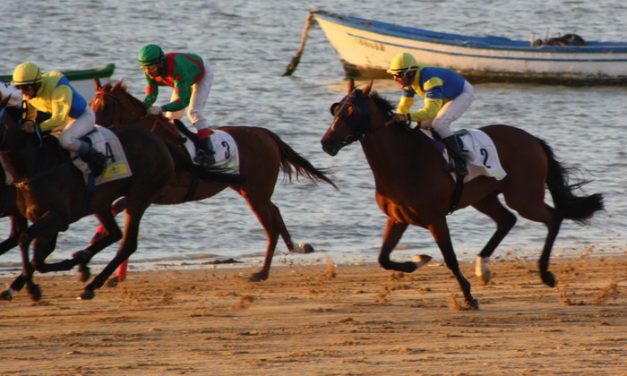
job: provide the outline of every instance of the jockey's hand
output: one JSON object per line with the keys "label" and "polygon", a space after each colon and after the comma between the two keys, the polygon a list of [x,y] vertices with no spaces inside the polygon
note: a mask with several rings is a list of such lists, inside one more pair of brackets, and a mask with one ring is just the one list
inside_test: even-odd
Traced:
{"label": "jockey's hand", "polygon": [[35,123],[32,121],[30,120],[26,120],[28,121],[24,121],[21,125],[21,130],[27,133],[31,133],[31,134],[35,132]]}
{"label": "jockey's hand", "polygon": [[158,115],[162,113],[163,111],[161,107],[159,106],[152,106],[147,109],[147,114],[152,115]]}
{"label": "jockey's hand", "polygon": [[394,122],[403,124],[405,126],[409,127],[410,123],[411,125],[411,121],[409,115],[409,114],[394,113],[393,118]]}

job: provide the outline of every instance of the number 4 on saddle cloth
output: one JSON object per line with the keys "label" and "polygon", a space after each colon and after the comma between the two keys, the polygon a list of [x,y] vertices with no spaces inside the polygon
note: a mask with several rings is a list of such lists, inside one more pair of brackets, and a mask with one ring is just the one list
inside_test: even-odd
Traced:
{"label": "number 4 on saddle cloth", "polygon": [[94,149],[103,154],[107,157],[107,162],[104,171],[94,179],[90,173],[88,164],[81,159],[76,153],[72,153],[72,159],[74,164],[83,174],[86,184],[95,186],[120,179],[132,176],[132,172],[128,163],[126,155],[118,138],[113,132],[106,128],[96,125],[96,129],[85,136],[82,139],[90,143]]}
{"label": "number 4 on saddle cloth", "polygon": [[[464,179],[464,182],[468,182],[480,176],[487,176],[495,178],[497,180],[501,180],[505,178],[507,174],[501,165],[495,145],[491,138],[483,131],[476,129],[465,129],[455,132],[455,135],[462,141],[462,152],[467,163],[468,173]],[[434,140],[436,147],[442,154],[447,163],[450,163],[448,153],[444,144],[440,140]],[[430,131],[424,131],[429,137],[433,139],[433,137]],[[452,173],[453,179],[456,179],[455,173]]]}

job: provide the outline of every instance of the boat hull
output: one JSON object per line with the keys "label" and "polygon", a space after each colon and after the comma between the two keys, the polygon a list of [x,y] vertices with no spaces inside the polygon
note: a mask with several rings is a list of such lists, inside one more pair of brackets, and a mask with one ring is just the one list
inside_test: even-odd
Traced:
{"label": "boat hull", "polygon": [[[401,52],[411,52],[421,65],[446,67],[458,71],[472,82],[530,82],[572,84],[627,84],[627,44],[610,45],[605,42],[582,47],[568,47],[548,46],[544,48],[531,48],[528,42],[512,41],[502,38],[507,43],[486,47],[479,38],[468,37],[465,41],[463,36],[442,33],[434,33],[423,38],[419,28],[413,34],[411,29],[373,21],[338,15],[317,10],[314,16],[330,43],[337,52],[344,67],[347,76],[365,78],[389,78],[389,74],[385,72],[393,56]],[[451,39],[444,38],[451,35]]]}

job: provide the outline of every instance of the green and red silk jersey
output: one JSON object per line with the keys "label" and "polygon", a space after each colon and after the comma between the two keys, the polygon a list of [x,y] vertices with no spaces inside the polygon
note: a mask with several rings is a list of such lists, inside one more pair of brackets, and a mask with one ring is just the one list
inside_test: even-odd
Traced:
{"label": "green and red silk jersey", "polygon": [[169,53],[165,55],[164,67],[160,69],[158,77],[152,78],[146,75],[147,86],[146,87],[146,97],[143,102],[147,107],[151,106],[157,99],[158,93],[158,86],[168,86],[173,88],[177,99],[161,107],[164,111],[175,112],[186,108],[189,104],[192,91],[192,86],[198,82],[204,77],[205,71],[204,64],[201,58],[197,54]]}

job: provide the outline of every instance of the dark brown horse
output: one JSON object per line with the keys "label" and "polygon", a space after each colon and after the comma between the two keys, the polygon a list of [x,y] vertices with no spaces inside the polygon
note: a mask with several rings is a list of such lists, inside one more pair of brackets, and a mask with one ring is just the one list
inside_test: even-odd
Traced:
{"label": "dark brown horse", "polygon": [[[312,249],[310,245],[294,245],[278,208],[271,200],[280,169],[292,180],[293,175],[297,177],[303,175],[314,181],[324,181],[335,187],[334,183],[320,170],[316,168],[307,160],[296,152],[277,135],[268,129],[260,127],[228,126],[217,128],[230,134],[238,145],[241,175],[244,179],[243,183],[228,184],[217,182],[199,180],[193,172],[186,168],[177,169],[175,177],[170,180],[154,203],[161,204],[176,204],[208,198],[229,187],[236,191],[244,198],[263,227],[267,238],[265,259],[261,270],[250,277],[251,282],[268,279],[273,254],[280,234],[290,252],[306,252]],[[147,116],[145,107],[141,101],[131,95],[121,83],[101,85],[96,81],[96,93],[90,104],[96,113],[98,124],[105,126],[132,123],[138,123],[149,129],[163,139],[168,145],[175,159],[182,165],[192,161],[183,144],[184,138],[174,125],[163,116]],[[195,135],[189,133],[185,136],[193,139]]]}
{"label": "dark brown horse", "polygon": [[[335,118],[321,140],[323,150],[333,157],[343,147],[359,140],[374,175],[376,186],[376,201],[383,212],[388,216],[379,257],[379,262],[383,268],[407,272],[413,272],[419,265],[412,262],[399,263],[391,260],[390,255],[409,224],[428,228],[439,247],[446,264],[456,277],[469,307],[478,309],[478,304],[471,294],[470,285],[461,272],[453,248],[446,219],[455,185],[446,163],[430,139],[420,131],[407,129],[399,124],[385,125],[391,118],[393,107],[388,101],[371,92],[372,83],[363,89],[355,89],[351,79],[348,95],[330,108]],[[598,194],[580,197],[574,195],[573,191],[584,183],[568,184],[567,170],[556,160],[550,147],[543,141],[518,128],[505,125],[493,125],[480,128],[494,140],[503,167],[508,175],[501,181],[483,176],[466,183],[458,207],[472,206],[495,221],[497,229],[479,255],[480,267],[487,269],[486,261],[516,222],[516,217],[496,198],[502,193],[508,206],[527,219],[546,224],[548,233],[539,262],[541,280],[552,288],[556,283],[554,276],[548,269],[551,250],[564,218],[584,222],[603,207],[602,195]],[[556,207],[551,207],[544,202],[545,185],[551,194]]]}
{"label": "dark brown horse", "polygon": [[27,221],[21,214],[18,209],[16,203],[16,189],[14,185],[10,184],[6,184],[6,175],[3,167],[0,165],[0,218],[9,217],[11,225],[8,238],[1,242],[0,243],[0,255],[5,253],[16,246],[17,247],[19,235],[27,226]]}
{"label": "dark brown horse", "polygon": [[[48,135],[30,134],[21,130],[21,109],[5,108],[6,101],[0,104],[0,148],[2,160],[15,182],[17,189],[16,202],[20,212],[33,224],[20,234],[19,244],[22,254],[23,272],[2,295],[3,299],[10,300],[13,292],[20,290],[26,282],[31,298],[37,300],[41,298],[41,290],[32,280],[34,269],[42,273],[70,269],[79,264],[87,272],[86,265],[93,255],[115,242],[121,239],[120,247],[116,255],[106,267],[85,287],[81,297],[85,299],[94,298],[94,290],[101,287],[118,266],[136,250],[139,225],[143,213],[173,174],[174,166],[170,153],[164,143],[141,127],[126,127],[112,130],[120,140],[133,176],[96,186],[93,190],[87,189],[81,172],[73,165],[69,153],[60,147],[56,138]],[[45,263],[47,256],[55,249],[58,233],[67,229],[70,224],[89,214],[94,214],[106,231],[103,236],[84,250],[75,253],[72,258],[57,263]],[[121,231],[111,213],[111,202],[122,196],[126,197],[125,229]],[[29,262],[27,251],[33,241],[33,263]]]}

